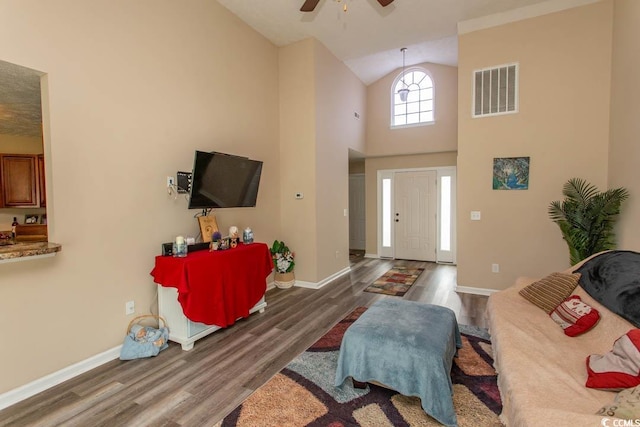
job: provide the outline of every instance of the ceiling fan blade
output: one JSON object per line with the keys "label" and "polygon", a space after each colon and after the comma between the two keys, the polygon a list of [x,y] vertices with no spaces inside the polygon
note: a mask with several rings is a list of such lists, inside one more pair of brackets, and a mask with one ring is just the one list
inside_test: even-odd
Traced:
{"label": "ceiling fan blade", "polygon": [[378,0],[378,3],[383,7],[385,7],[392,3],[395,0]]}
{"label": "ceiling fan blade", "polygon": [[305,1],[300,10],[300,11],[305,12],[312,12],[315,8],[319,2],[319,0],[305,0]]}

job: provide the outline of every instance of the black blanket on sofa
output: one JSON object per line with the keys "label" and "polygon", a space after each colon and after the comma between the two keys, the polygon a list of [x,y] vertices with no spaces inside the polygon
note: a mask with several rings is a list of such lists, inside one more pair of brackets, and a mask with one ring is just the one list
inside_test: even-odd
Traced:
{"label": "black blanket on sofa", "polygon": [[601,254],[586,262],[573,272],[581,273],[580,284],[585,291],[596,300],[613,312],[628,320],[636,327],[640,327],[640,253],[629,251],[610,251]]}

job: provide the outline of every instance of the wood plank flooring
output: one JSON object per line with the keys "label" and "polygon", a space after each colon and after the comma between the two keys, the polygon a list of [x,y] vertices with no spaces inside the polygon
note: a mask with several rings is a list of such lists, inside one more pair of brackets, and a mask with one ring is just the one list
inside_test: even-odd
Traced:
{"label": "wood plank flooring", "polygon": [[0,426],[174,426],[213,426],[251,394],[356,307],[369,306],[380,298],[399,298],[363,292],[364,288],[394,265],[426,268],[404,299],[448,306],[455,312],[459,323],[484,327],[484,313],[487,297],[456,293],[456,267],[425,262],[371,259],[352,257],[352,271],[318,290],[299,288],[268,290],[266,297],[268,305],[264,313],[256,313],[229,328],[218,331],[196,342],[193,350],[186,352],[177,344],[173,343],[157,357],[126,362],[114,360],[19,403],[0,411]]}

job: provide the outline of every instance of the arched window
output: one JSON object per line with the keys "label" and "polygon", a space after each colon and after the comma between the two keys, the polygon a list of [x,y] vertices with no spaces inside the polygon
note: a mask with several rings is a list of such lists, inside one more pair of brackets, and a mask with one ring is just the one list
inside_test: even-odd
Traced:
{"label": "arched window", "polygon": [[[393,85],[391,116],[391,127],[398,127],[434,123],[434,89],[432,80],[425,70],[417,68],[413,68],[407,70],[396,78]],[[402,99],[399,91],[402,89],[408,89],[408,93],[405,100]]]}

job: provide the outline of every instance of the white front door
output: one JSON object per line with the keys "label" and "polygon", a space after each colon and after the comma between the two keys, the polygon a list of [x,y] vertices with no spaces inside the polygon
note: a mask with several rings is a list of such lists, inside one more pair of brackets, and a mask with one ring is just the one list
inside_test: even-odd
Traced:
{"label": "white front door", "polygon": [[365,250],[365,236],[366,232],[365,225],[365,181],[364,174],[353,174],[349,176],[349,249]]}
{"label": "white front door", "polygon": [[419,171],[395,172],[394,177],[394,202],[395,210],[393,217],[395,236],[395,258],[426,261],[436,261],[436,218],[437,196],[436,188],[437,180],[437,173],[433,170]]}

